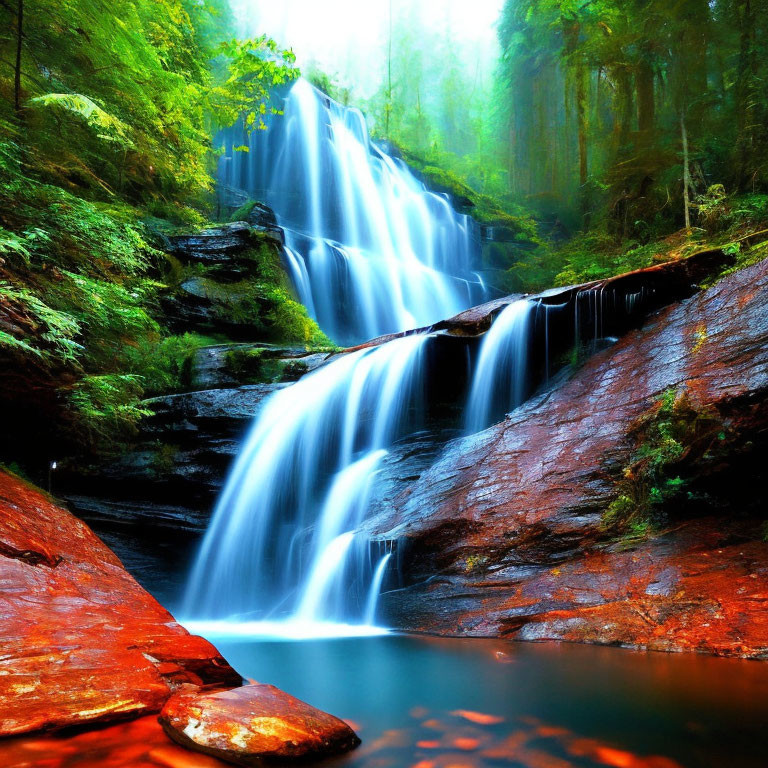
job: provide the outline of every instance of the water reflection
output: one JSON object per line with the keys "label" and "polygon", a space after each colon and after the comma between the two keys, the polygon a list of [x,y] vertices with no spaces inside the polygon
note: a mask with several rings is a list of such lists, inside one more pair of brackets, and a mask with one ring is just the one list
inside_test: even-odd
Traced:
{"label": "water reflection", "polygon": [[[592,647],[512,644],[501,641],[467,641],[391,636],[376,638],[295,642],[240,642],[221,648],[246,677],[276,684],[295,695],[344,718],[359,732],[364,742],[357,752],[323,764],[327,768],[644,768],[755,768],[765,765],[768,713],[768,664],[682,655],[647,654]],[[74,736],[38,736],[0,742],[0,765],[8,768],[224,768],[225,763],[178,748],[166,738],[153,716],[136,721]]]}

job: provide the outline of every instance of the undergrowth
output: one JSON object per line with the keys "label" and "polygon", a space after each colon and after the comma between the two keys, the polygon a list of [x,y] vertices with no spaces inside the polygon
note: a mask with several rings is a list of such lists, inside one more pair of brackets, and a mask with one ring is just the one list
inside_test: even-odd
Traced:
{"label": "undergrowth", "polygon": [[710,459],[719,452],[727,436],[723,422],[716,410],[694,406],[686,391],[666,390],[651,409],[633,424],[630,434],[636,441],[636,447],[617,484],[616,496],[603,514],[603,527],[607,532],[630,537],[646,535],[657,526],[672,503],[683,501],[691,497],[690,483],[687,477],[687,470],[693,462]]}

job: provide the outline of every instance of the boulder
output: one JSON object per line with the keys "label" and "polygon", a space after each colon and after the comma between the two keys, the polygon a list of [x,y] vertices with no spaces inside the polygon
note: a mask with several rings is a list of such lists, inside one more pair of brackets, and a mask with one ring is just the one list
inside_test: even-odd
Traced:
{"label": "boulder", "polygon": [[[172,253],[185,261],[195,261],[207,264],[224,264],[234,261],[256,245],[261,238],[262,233],[247,222],[235,222],[205,229],[194,234],[175,236],[170,239]],[[267,238],[273,241],[274,237]]]}
{"label": "boulder", "polygon": [[[3,643],[0,659],[0,737],[74,726],[89,726],[161,712],[165,731],[184,746],[250,765],[260,765],[264,756],[284,758],[319,757],[346,751],[360,743],[347,724],[267,685],[239,687],[243,680],[208,641],[190,634],[129,575],[115,555],[83,524],[46,494],[7,472],[0,471],[0,621]],[[143,732],[138,748],[128,745],[135,766],[163,754],[175,765],[192,764],[161,741],[146,717],[130,729],[118,729],[117,735],[129,742]],[[0,752],[0,761],[27,754],[43,745],[18,740]],[[84,748],[104,740],[101,736],[77,738]],[[194,764],[214,765],[204,759]]]}
{"label": "boulder", "polygon": [[209,642],[190,634],[126,572],[118,559],[88,528],[47,495],[13,475],[0,471],[0,623],[3,639],[0,661],[0,737],[41,729],[90,724],[159,711],[172,692],[182,684],[238,685],[242,680]]}
{"label": "boulder", "polygon": [[[257,378],[261,381],[295,381],[303,375],[319,367],[326,361],[328,354],[308,352],[305,347],[282,347],[267,343],[230,343],[203,347],[197,350],[192,361],[191,376],[193,386],[197,389],[214,389],[252,384],[252,378]],[[257,368],[252,366],[237,365],[243,359],[247,359],[249,355],[259,357],[261,365]]]}
{"label": "boulder", "polygon": [[269,207],[262,203],[255,201],[246,216],[246,220],[250,226],[281,245],[284,243],[284,234],[282,229],[278,224],[276,215]]}
{"label": "boulder", "polygon": [[[701,505],[686,510],[687,517],[671,521],[667,530],[639,543],[612,542],[603,525],[603,513],[618,494],[622,474],[637,449],[635,426],[667,390],[683,392],[698,409],[716,409],[734,441],[732,458],[706,470],[727,478],[728,495],[749,489],[750,468],[758,467],[768,418],[768,260],[730,276],[708,290],[654,314],[642,328],[629,332],[614,345],[590,358],[565,381],[528,401],[502,422],[481,433],[450,443],[436,462],[394,500],[373,524],[380,539],[399,541],[410,589],[384,597],[383,607],[397,627],[452,634],[503,635],[528,639],[573,639],[680,650],[706,650],[729,655],[760,657],[768,655],[767,618],[768,543],[762,540],[760,515],[748,517],[737,525],[729,510],[719,522],[707,521]],[[666,272],[657,268],[645,271],[655,279],[663,273],[682,288],[691,281],[690,263]],[[637,274],[616,279],[628,282],[637,279]]]}
{"label": "boulder", "polygon": [[247,766],[261,766],[265,760],[319,759],[346,752],[356,747],[361,742],[352,729],[339,719],[316,709],[272,686],[255,684],[232,690],[216,690],[202,694],[195,690],[179,692],[169,699],[162,711],[160,721],[167,734],[179,744],[231,762]]}

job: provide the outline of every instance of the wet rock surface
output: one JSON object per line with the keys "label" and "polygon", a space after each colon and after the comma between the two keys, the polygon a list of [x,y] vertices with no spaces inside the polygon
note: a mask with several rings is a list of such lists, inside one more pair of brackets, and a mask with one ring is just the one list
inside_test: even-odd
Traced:
{"label": "wet rock surface", "polygon": [[320,711],[270,685],[250,685],[236,689],[199,694],[196,690],[181,691],[168,700],[160,716],[160,721],[166,733],[179,744],[241,765],[260,766],[267,760],[318,759],[346,752],[356,747],[361,742],[352,729],[340,719]]}
{"label": "wet rock surface", "polygon": [[132,450],[114,460],[82,473],[75,468],[56,477],[57,491],[63,495],[75,513],[89,524],[117,553],[144,587],[165,604],[172,607],[178,604],[196,546],[205,531],[216,500],[249,426],[267,398],[281,385],[254,385],[190,392],[156,398],[145,402],[153,414],[142,422],[140,434]]}
{"label": "wet rock surface", "polygon": [[254,222],[246,221],[235,222],[205,229],[195,234],[177,236],[170,238],[173,253],[185,259],[211,263],[229,263],[253,247],[254,242],[263,236],[282,245],[282,237],[278,234],[279,230],[273,217],[271,223],[262,216],[254,215]]}
{"label": "wet rock surface", "polygon": [[[4,639],[0,664],[0,737],[16,736],[34,731],[89,726],[161,712],[164,729],[183,745],[251,765],[260,765],[263,756],[287,758],[331,755],[354,748],[360,741],[346,724],[268,685],[241,687],[242,679],[209,642],[189,633],[129,575],[115,555],[85,525],[34,486],[0,470],[0,619]],[[128,765],[192,765],[191,761],[162,738],[148,720],[117,729],[127,743],[116,751],[112,762]],[[0,745],[0,759],[4,765],[32,765],[24,756],[39,750],[44,742],[21,741]],[[63,753],[50,749],[52,766],[104,739],[101,735],[77,736]],[[216,765],[215,761],[198,760],[194,765]]]}
{"label": "wet rock surface", "polygon": [[0,735],[5,736],[48,728],[97,723],[159,711],[173,690],[184,683],[238,685],[242,680],[210,643],[185,631],[125,570],[115,555],[81,522],[40,491],[6,472],[0,472],[0,623],[4,642],[0,662]]}
{"label": "wet rock surface", "polygon": [[[768,262],[764,262],[729,277],[707,291],[657,313],[640,329],[629,333],[614,346],[592,357],[562,384],[530,400],[493,428],[449,444],[440,459],[395,499],[390,515],[381,515],[375,526],[381,539],[400,539],[413,587],[384,597],[384,609],[397,627],[454,634],[503,635],[525,639],[574,639],[677,650],[702,650],[731,655],[762,657],[768,654],[766,584],[768,576],[768,544],[760,540],[761,519],[748,518],[734,529],[729,521],[672,521],[667,532],[635,545],[611,545],[601,524],[604,511],[617,494],[617,482],[635,447],[631,426],[670,388],[682,391],[700,408],[716,407],[731,431],[743,439],[731,466],[718,467],[718,472],[757,466],[768,418]],[[741,624],[735,619],[743,612],[748,616]],[[734,539],[744,545],[725,546]]]}

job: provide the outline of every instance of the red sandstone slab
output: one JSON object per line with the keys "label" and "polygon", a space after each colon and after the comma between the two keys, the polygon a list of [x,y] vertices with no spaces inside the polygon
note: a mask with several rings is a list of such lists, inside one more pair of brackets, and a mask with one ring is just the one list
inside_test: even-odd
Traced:
{"label": "red sandstone slab", "polygon": [[384,539],[408,538],[413,568],[428,562],[430,573],[416,573],[421,583],[384,600],[384,609],[400,628],[459,635],[510,636],[532,640],[560,639],[672,650],[689,650],[768,659],[768,544],[763,539],[760,515],[737,526],[732,519],[676,521],[669,531],[629,547],[608,547],[601,514],[617,495],[617,481],[637,447],[632,427],[668,389],[686,393],[696,408],[718,410],[732,435],[758,438],[768,427],[768,264],[766,260],[725,279],[708,290],[659,312],[640,329],[629,333],[609,349],[590,358],[563,385],[531,399],[502,421],[481,433],[450,443],[435,464],[393,501],[389,517],[383,514],[373,529]]}
{"label": "red sandstone slab", "polygon": [[0,737],[41,729],[100,722],[159,711],[172,692],[182,683],[238,685],[242,680],[210,643],[185,631],[124,569],[116,556],[82,523],[38,489],[5,472],[0,472]]}
{"label": "red sandstone slab", "polygon": [[181,691],[168,700],[160,716],[160,721],[167,734],[181,745],[233,762],[248,766],[261,766],[264,759],[290,760],[320,758],[349,751],[359,744],[360,740],[349,726],[338,718],[323,712],[269,685],[250,685],[235,689],[202,693],[196,690]]}

